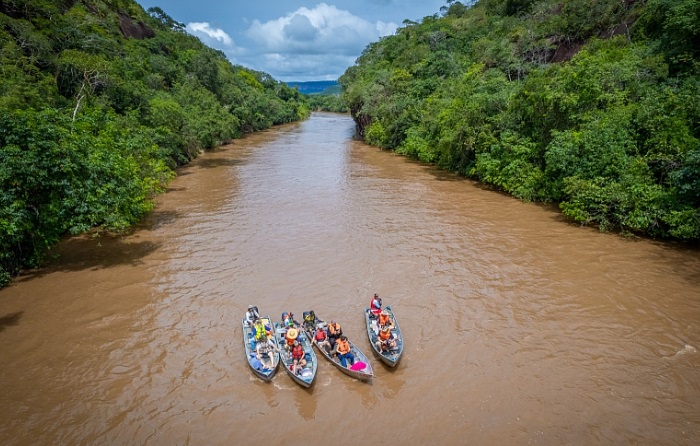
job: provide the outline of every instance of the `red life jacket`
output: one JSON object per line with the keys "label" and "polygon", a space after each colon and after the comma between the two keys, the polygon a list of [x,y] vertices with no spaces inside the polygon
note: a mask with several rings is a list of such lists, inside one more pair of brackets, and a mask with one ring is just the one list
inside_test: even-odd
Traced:
{"label": "red life jacket", "polygon": [[292,357],[297,360],[303,358],[305,354],[305,353],[302,346],[301,345],[297,345],[293,347],[292,352]]}
{"label": "red life jacket", "polygon": [[370,310],[372,314],[376,316],[377,315],[381,313],[381,307],[379,303],[376,299],[378,299],[379,298],[372,297],[370,303]]}
{"label": "red life jacket", "polygon": [[318,341],[322,341],[326,339],[327,337],[325,331],[321,329],[319,329],[316,333],[315,339]]}

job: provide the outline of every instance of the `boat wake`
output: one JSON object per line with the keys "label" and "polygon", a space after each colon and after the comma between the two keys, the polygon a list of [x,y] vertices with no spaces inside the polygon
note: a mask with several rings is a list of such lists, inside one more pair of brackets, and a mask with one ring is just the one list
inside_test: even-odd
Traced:
{"label": "boat wake", "polygon": [[686,345],[674,355],[674,357],[682,355],[691,354],[697,353],[697,349],[694,347],[688,344],[686,344]]}

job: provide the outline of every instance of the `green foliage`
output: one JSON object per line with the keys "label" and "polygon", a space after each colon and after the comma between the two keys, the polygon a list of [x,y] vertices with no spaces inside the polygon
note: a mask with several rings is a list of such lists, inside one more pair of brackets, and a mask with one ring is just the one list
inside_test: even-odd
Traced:
{"label": "green foliage", "polygon": [[624,229],[642,230],[658,223],[658,214],[647,207],[659,197],[661,190],[653,185],[632,185],[621,182],[612,181],[603,177],[588,179],[576,177],[571,177],[566,180],[565,193],[571,197],[560,206],[564,214],[584,224],[595,224],[602,230],[614,229],[620,226]]}
{"label": "green foliage", "polygon": [[649,0],[647,8],[643,11],[640,29],[640,33],[644,33],[654,38],[651,42],[653,46],[658,46],[673,68],[678,71],[697,71],[697,61],[700,54],[700,0]]}
{"label": "green foliage", "polygon": [[581,40],[608,34],[618,25],[624,22],[628,11],[627,2],[618,0],[570,0],[561,4],[561,10],[551,18],[548,29],[549,33],[565,37],[570,40]]}
{"label": "green foliage", "polygon": [[87,110],[74,122],[62,112],[47,109],[37,112],[32,110],[18,111],[7,114],[0,119],[0,147],[0,246],[2,253],[2,270],[9,274],[15,273],[23,266],[39,266],[45,252],[65,234],[77,234],[98,226],[111,231],[121,231],[132,225],[152,208],[152,197],[161,190],[174,173],[153,155],[157,150],[148,130],[129,120],[97,110]]}
{"label": "green foliage", "polygon": [[309,95],[308,98],[310,108],[316,111],[325,111],[339,113],[347,113],[349,109],[342,97],[338,95]]}
{"label": "green foliage", "polygon": [[[626,114],[624,109],[617,109],[613,112],[601,113],[599,119],[593,119],[582,126],[580,130],[569,130],[562,132],[555,131],[553,140],[548,146],[545,156],[547,177],[554,182],[555,191],[563,190],[562,183],[567,177],[602,178],[617,180],[629,170],[629,163],[634,159],[633,155],[636,151],[634,135],[630,133],[630,119]],[[559,200],[564,197],[558,195],[551,198]]]}
{"label": "green foliage", "polygon": [[147,10],[149,14],[156,22],[161,28],[167,30],[169,29],[177,31],[184,31],[185,27],[183,23],[178,22],[173,19],[159,7],[152,7]]}
{"label": "green foliage", "polygon": [[541,169],[534,164],[532,160],[536,158],[535,144],[515,134],[503,133],[499,142],[491,146],[490,150],[479,153],[470,174],[484,182],[491,184],[525,201],[532,201],[536,200],[547,201],[551,199],[545,194],[548,189],[545,184],[545,176]]}
{"label": "green foliage", "polygon": [[[203,151],[250,131],[309,117],[308,102],[302,95],[266,74],[231,65],[222,53],[206,47],[159,8],[151,8],[148,15],[134,0],[79,2],[74,1],[14,0],[0,2],[0,286],[23,268],[39,266],[47,250],[64,236],[93,230],[124,231],[151,209],[154,195],[160,193],[178,165],[186,163]],[[118,24],[131,19],[137,34],[125,36]]]}
{"label": "green foliage", "polygon": [[425,135],[425,130],[419,127],[420,128],[412,127],[407,132],[407,137],[403,144],[396,149],[397,153],[403,154],[427,163],[433,163],[437,161],[438,157],[438,153],[432,149],[432,147]]}
{"label": "green foliage", "polygon": [[389,138],[385,129],[380,120],[375,120],[370,126],[366,133],[365,138],[368,143],[374,145],[381,147],[386,147]]}
{"label": "green foliage", "polygon": [[229,113],[218,101],[216,96],[209,90],[194,80],[190,80],[173,88],[173,96],[179,105],[182,115],[187,118],[180,129],[187,146],[184,154],[186,158],[194,158],[200,150],[212,148],[232,138],[238,125],[237,118]]}
{"label": "green foliage", "polygon": [[700,73],[698,59],[699,8],[697,0],[636,2],[609,0],[560,2],[556,0],[483,0],[476,2],[448,2],[442,17],[428,16],[420,23],[406,21],[396,34],[371,44],[339,80],[347,104],[364,141],[473,177],[525,200],[558,201],[564,214],[577,222],[611,230],[688,240],[700,238]]}
{"label": "green foliage", "polygon": [[700,207],[700,149],[696,148],[689,151],[679,158],[679,163],[673,171],[669,175],[669,179],[671,186],[678,196],[682,203],[686,204],[695,208]]}

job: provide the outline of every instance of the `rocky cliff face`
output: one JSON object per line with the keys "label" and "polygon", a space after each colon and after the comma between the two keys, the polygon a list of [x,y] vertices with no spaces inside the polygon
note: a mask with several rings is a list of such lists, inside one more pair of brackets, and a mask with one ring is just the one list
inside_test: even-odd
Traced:
{"label": "rocky cliff face", "polygon": [[119,26],[124,37],[133,38],[140,40],[155,37],[155,32],[141,21],[134,21],[130,16],[120,10],[118,14],[119,18]]}

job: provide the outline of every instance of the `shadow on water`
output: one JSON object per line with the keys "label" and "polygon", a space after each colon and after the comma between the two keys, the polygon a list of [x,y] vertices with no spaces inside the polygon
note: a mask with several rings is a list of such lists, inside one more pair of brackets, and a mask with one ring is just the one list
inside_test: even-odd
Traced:
{"label": "shadow on water", "polygon": [[146,231],[158,229],[167,226],[176,222],[182,217],[182,213],[175,211],[163,211],[155,210],[146,215],[143,219],[141,223],[137,225],[134,229],[138,231]]}
{"label": "shadow on water", "polygon": [[154,252],[160,247],[160,243],[127,241],[123,236],[102,236],[98,237],[80,236],[63,241],[60,245],[49,253],[49,259],[44,268],[26,271],[22,275],[25,281],[43,277],[52,272],[60,271],[65,272],[71,272],[109,268],[121,265],[137,266],[141,264],[142,259]]}
{"label": "shadow on water", "polygon": [[317,400],[313,395],[314,389],[312,388],[300,388],[295,390],[294,395],[297,412],[306,420],[312,420],[316,418]]}
{"label": "shadow on water", "polygon": [[222,167],[230,167],[237,166],[243,164],[243,161],[239,159],[221,158],[212,158],[204,158],[197,160],[193,167],[208,169]]}
{"label": "shadow on water", "polygon": [[[190,163],[182,166],[177,169],[177,177],[179,178],[186,177],[195,173],[197,168],[207,169],[211,169],[223,167],[232,167],[244,164],[244,160],[227,158],[201,157],[194,160]],[[167,193],[185,190],[188,188],[184,187],[174,187],[170,184],[166,189]]]}
{"label": "shadow on water", "polygon": [[429,173],[433,176],[435,180],[445,182],[468,182],[473,183],[478,185],[479,183],[475,181],[468,178],[462,176],[454,172],[444,170],[440,170],[438,167],[428,164],[426,164],[416,161],[415,162],[428,168],[429,169]]}
{"label": "shadow on water", "polygon": [[24,312],[20,311],[15,313],[6,315],[7,316],[0,317],[0,334],[6,329],[6,327],[18,325],[21,318]]}
{"label": "shadow on water", "polygon": [[165,191],[167,193],[171,193],[173,192],[184,191],[188,189],[185,187],[174,187],[168,186]]}

